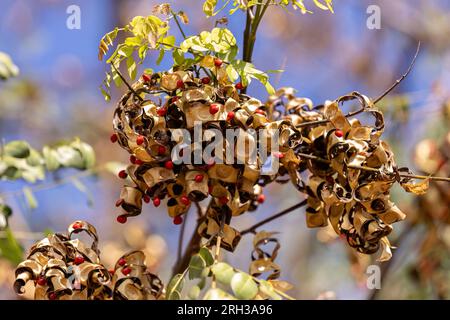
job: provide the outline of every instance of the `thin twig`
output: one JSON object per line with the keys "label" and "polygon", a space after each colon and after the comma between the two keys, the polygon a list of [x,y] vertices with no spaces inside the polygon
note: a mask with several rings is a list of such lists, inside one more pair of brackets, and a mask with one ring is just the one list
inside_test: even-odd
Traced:
{"label": "thin twig", "polygon": [[[374,105],[380,101],[393,90],[408,76],[412,69],[414,65],[420,49],[420,42],[418,42],[418,45],[414,56],[405,74],[402,75],[402,77],[395,81],[393,85],[392,85],[384,92],[377,98],[372,101]],[[321,125],[330,122],[329,118],[328,119],[321,120],[306,122],[302,123],[296,126],[296,128],[309,127],[307,126]],[[361,113],[366,109],[362,108],[355,111],[349,113],[344,116],[346,117],[352,117]]]}
{"label": "thin twig", "polygon": [[181,226],[178,240],[177,257],[177,261],[179,261],[181,260],[183,245],[184,236],[186,224],[187,219],[189,212],[190,211],[188,211],[185,216],[183,222]]}
{"label": "thin twig", "polygon": [[178,19],[176,14],[171,9],[171,13],[173,17],[175,22],[176,22],[178,28],[184,39],[188,38],[187,37],[183,29],[182,28],[180,23]]}
{"label": "thin twig", "polygon": [[131,92],[136,96],[142,101],[143,100],[142,97],[140,97],[132,87],[126,80],[119,70],[118,70],[114,64],[115,63],[111,63],[111,65],[115,71]]}
{"label": "thin twig", "polygon": [[256,229],[263,225],[276,219],[289,213],[294,210],[303,206],[307,204],[307,200],[305,200],[284,210],[279,213],[269,217],[244,230],[239,233],[243,235],[250,233],[254,233]]}
{"label": "thin twig", "polygon": [[[438,181],[450,182],[450,178],[448,177],[428,176],[411,174],[403,173],[399,173],[400,176],[415,179],[423,179],[421,180],[428,179]],[[330,160],[324,159],[313,155],[302,153],[297,153],[298,156],[309,159],[324,163],[330,164],[331,162]],[[354,165],[348,165],[347,167],[349,168],[368,171],[375,172],[379,172],[379,169],[364,166]]]}
{"label": "thin twig", "polygon": [[415,63],[416,59],[418,56],[420,49],[420,42],[419,40],[416,50],[415,54],[405,74],[402,75],[402,77],[396,80],[393,85],[392,85],[377,98],[373,100],[373,104],[375,104],[379,102],[380,101],[393,90],[407,77]]}

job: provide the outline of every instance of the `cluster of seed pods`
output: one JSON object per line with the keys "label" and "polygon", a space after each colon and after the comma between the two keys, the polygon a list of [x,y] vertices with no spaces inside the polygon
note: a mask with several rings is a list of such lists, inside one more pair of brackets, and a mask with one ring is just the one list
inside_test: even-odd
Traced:
{"label": "cluster of seed pods", "polygon": [[[116,204],[122,211],[116,220],[124,224],[128,217],[140,214],[143,202],[159,206],[162,200],[167,199],[168,214],[178,225],[192,203],[211,198],[204,222],[197,231],[206,238],[212,238],[221,228],[225,235],[222,247],[233,251],[240,239],[239,232],[230,226],[231,218],[256,209],[264,201],[263,188],[271,182],[283,183],[290,180],[298,190],[307,196],[306,218],[308,227],[323,227],[330,223],[336,232],[346,238],[349,244],[360,252],[371,254],[383,248],[381,260],[391,258],[390,246],[387,236],[391,231],[393,223],[406,217],[389,199],[390,189],[395,182],[406,184],[409,179],[400,177],[400,172],[408,169],[397,169],[393,154],[386,142],[380,139],[384,128],[383,115],[366,96],[355,92],[315,107],[309,99],[296,97],[293,88],[281,88],[264,103],[241,92],[243,85],[218,84],[207,77],[197,79],[191,71],[175,71],[143,76],[120,100],[114,114],[114,133],[110,138],[130,153],[130,165],[118,175],[127,181]],[[272,132],[276,132],[276,152],[271,148],[258,151],[256,159],[251,157],[248,151],[234,153],[234,162],[225,162],[226,140],[223,145],[223,151],[216,151],[213,158],[197,163],[174,162],[174,158],[188,155],[193,160],[196,143],[205,148],[214,140],[202,135],[199,140],[182,141],[174,136],[173,129],[186,129],[193,138],[195,127],[199,122],[203,130],[214,129],[224,134],[227,129],[240,129],[240,139],[257,146],[274,144]],[[341,109],[345,103],[354,103],[359,108],[345,115]],[[264,129],[272,133],[254,138],[250,131]],[[276,172],[264,173],[263,167],[277,162]],[[365,119],[371,116],[374,120],[371,125],[362,124],[357,115]]]}

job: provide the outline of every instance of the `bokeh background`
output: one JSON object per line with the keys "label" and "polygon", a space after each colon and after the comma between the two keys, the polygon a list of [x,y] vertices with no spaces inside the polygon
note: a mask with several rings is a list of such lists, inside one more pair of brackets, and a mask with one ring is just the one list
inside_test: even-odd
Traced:
{"label": "bokeh background", "polygon": [[[309,97],[317,104],[355,90],[375,98],[394,82],[407,69],[420,39],[422,47],[412,73],[380,106],[386,113],[386,139],[394,148],[398,163],[417,172],[433,173],[448,176],[450,81],[450,2],[445,0],[335,0],[335,14],[316,9],[310,0],[304,0],[314,10],[314,14],[288,13],[280,9],[271,9],[262,23],[254,52],[254,63],[260,69],[285,69],[283,73],[272,76],[275,87],[294,86],[301,96]],[[112,102],[105,102],[99,90],[107,66],[97,59],[98,42],[101,36],[115,27],[125,25],[134,15],[149,15],[157,1],[149,0],[67,0],[0,0],[0,50],[9,54],[20,69],[20,76],[0,84],[0,138],[4,140],[25,139],[37,148],[52,141],[78,136],[95,148],[99,167],[110,161],[128,162],[127,153],[109,142],[113,110],[120,91],[114,91]],[[345,299],[379,298],[384,299],[449,299],[450,268],[449,185],[437,182],[427,196],[413,197],[396,188],[393,198],[408,215],[407,222],[396,224],[392,239],[398,245],[392,261],[381,268],[384,272],[382,289],[375,292],[366,287],[366,267],[375,261],[374,257],[358,256],[348,249],[345,242],[335,238],[326,230],[307,230],[303,210],[298,210],[266,227],[267,231],[280,231],[279,238],[282,247],[277,261],[283,268],[281,277],[296,286],[289,294],[300,299],[330,298]],[[77,172],[73,169],[51,175],[33,189],[39,206],[31,211],[22,192],[23,182],[0,182],[0,195],[15,211],[10,223],[22,245],[27,248],[47,230],[64,231],[73,220],[84,219],[95,225],[99,231],[102,257],[110,265],[130,248],[146,250],[149,267],[167,283],[176,256],[179,227],[172,224],[163,207],[145,206],[142,215],[129,221],[125,226],[116,223],[115,200],[118,196],[122,182],[106,170],[81,179],[89,191],[83,193],[71,183],[59,183]],[[269,186],[265,192],[267,200],[258,210],[235,219],[235,226],[239,229],[301,201],[302,197],[290,184]],[[174,9],[183,9],[191,20],[185,28],[189,35],[214,26],[215,19],[206,19],[201,10],[202,0],[170,1]],[[12,287],[14,266],[0,257],[0,299],[15,299]],[[237,267],[246,270],[250,262],[251,237],[243,239],[235,254],[224,257]],[[81,30],[70,30],[66,27],[67,7],[73,3],[81,8]],[[366,27],[367,7],[373,3],[381,8],[381,30],[371,30]],[[242,41],[244,14],[238,12],[229,18],[228,28]],[[267,97],[264,88],[255,83],[248,92],[264,101]],[[167,62],[155,68],[152,57],[144,67],[167,70]],[[194,214],[187,223],[187,236],[192,232]]]}

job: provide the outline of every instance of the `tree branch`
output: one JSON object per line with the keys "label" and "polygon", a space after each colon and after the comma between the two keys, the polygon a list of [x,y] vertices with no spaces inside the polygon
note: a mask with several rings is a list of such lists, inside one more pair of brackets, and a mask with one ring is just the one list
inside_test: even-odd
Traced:
{"label": "tree branch", "polygon": [[[450,178],[448,177],[427,176],[411,174],[403,173],[399,173],[400,177],[404,177],[416,179],[423,179],[421,180],[428,179],[438,181],[450,182]],[[331,162],[330,160],[324,159],[313,155],[302,153],[297,153],[298,156],[309,159],[324,163],[330,164]],[[364,166],[354,165],[348,165],[347,167],[349,168],[362,170],[375,172],[379,172],[379,169]]]}
{"label": "tree branch", "polygon": [[307,200],[305,200],[284,210],[279,213],[269,217],[244,230],[239,233],[243,235],[250,233],[254,233],[256,229],[263,225],[281,217],[307,204]]}
{"label": "tree branch", "polygon": [[396,80],[393,85],[392,85],[377,98],[373,100],[374,105],[380,101],[393,90],[408,76],[411,71],[413,66],[414,66],[415,62],[420,50],[420,42],[419,40],[416,50],[415,54],[405,74],[402,75],[402,77]]}

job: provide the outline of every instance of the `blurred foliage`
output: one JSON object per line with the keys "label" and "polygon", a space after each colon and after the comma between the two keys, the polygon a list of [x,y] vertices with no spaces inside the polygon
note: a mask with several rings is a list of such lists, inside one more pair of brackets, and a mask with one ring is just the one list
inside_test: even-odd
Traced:
{"label": "blurred foliage", "polygon": [[0,80],[5,80],[11,77],[14,77],[18,75],[19,71],[18,67],[14,64],[10,56],[5,53],[0,51]]}

